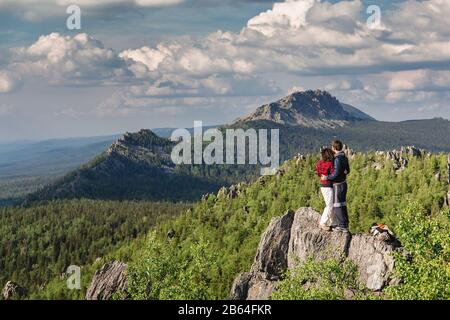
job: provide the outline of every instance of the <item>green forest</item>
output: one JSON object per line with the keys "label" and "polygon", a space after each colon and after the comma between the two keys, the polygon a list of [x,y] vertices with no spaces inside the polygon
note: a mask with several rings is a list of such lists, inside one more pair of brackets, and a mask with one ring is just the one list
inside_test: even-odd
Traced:
{"label": "green forest", "polygon": [[38,204],[32,207],[24,208],[0,208],[0,283],[4,284],[9,280],[19,283],[26,288],[33,294],[38,292],[45,288],[47,283],[63,274],[69,265],[77,265],[81,266],[91,264],[109,253],[113,252],[145,235],[151,228],[165,219],[173,217],[191,205],[187,204],[136,202],[126,201],[72,200],[50,202],[46,204]]}
{"label": "green forest", "polygon": [[[295,160],[285,162],[278,176],[264,177],[252,184],[242,186],[240,194],[235,199],[230,199],[220,192],[195,206],[193,210],[158,226],[152,234],[147,246],[138,253],[132,263],[130,290],[132,297],[140,299],[223,299],[228,297],[232,282],[236,275],[250,268],[261,235],[272,217],[281,215],[289,209],[310,206],[321,212],[323,205],[314,168],[317,157],[309,155],[305,161],[299,163]],[[372,154],[355,156],[351,161],[352,171],[349,177],[349,209],[352,232],[367,232],[373,222],[385,223],[396,232],[406,249],[418,253],[412,265],[399,262],[400,272],[406,281],[385,297],[399,299],[405,298],[420,299],[450,298],[450,268],[450,238],[449,209],[444,207],[444,198],[449,188],[443,176],[447,169],[447,156],[432,155],[423,159],[410,157],[409,165],[404,171],[394,171],[391,160]],[[174,229],[176,236],[170,240],[165,237],[168,229]],[[148,283],[162,284],[147,291]],[[437,171],[442,173],[441,179],[436,178]],[[382,164],[382,168],[377,170],[375,163]],[[416,287],[423,291],[416,292],[411,289]],[[174,270],[166,274],[167,269]]]}
{"label": "green forest", "polygon": [[[13,279],[31,287],[31,297],[52,298],[83,298],[91,275],[109,258],[121,259],[129,265],[128,273],[129,283],[127,294],[130,299],[227,299],[235,275],[250,269],[262,233],[272,217],[281,215],[288,210],[306,206],[321,211],[323,206],[314,169],[318,156],[308,156],[303,160],[293,159],[284,163],[277,175],[262,177],[252,183],[242,183],[236,186],[234,194],[224,189],[190,207],[182,204],[177,206],[139,202],[103,202],[80,200],[54,202],[25,209],[4,209],[1,215],[1,257],[8,257],[2,264],[2,281]],[[386,223],[397,235],[402,244],[411,255],[412,261],[402,256],[396,257],[396,272],[402,280],[400,284],[388,287],[383,294],[383,299],[450,299],[450,211],[443,201],[448,191],[446,155],[426,155],[421,158],[409,157],[409,164],[405,170],[395,170],[392,161],[374,153],[358,154],[351,158],[352,171],[349,177],[349,210],[352,232],[367,232],[373,222]],[[356,286],[351,276],[355,272],[350,265],[337,265],[332,261],[307,264],[294,276],[287,275],[274,299],[340,299],[345,286]],[[75,292],[68,291],[59,275],[70,262],[84,264],[87,276],[83,280],[83,290]],[[304,277],[319,278],[326,270],[341,281],[333,284],[332,293],[326,287],[316,292],[301,292],[294,284],[304,281]],[[358,298],[371,300],[372,295],[361,292]],[[47,286],[37,287],[44,281],[48,281]],[[56,243],[64,244],[66,249],[62,250]],[[12,219],[13,214],[21,219]]]}

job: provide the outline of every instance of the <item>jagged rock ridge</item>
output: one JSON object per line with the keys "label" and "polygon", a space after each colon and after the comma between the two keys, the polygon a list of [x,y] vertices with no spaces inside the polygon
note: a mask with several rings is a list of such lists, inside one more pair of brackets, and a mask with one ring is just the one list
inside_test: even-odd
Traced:
{"label": "jagged rock ridge", "polygon": [[310,90],[308,91],[299,91],[294,93],[275,102],[261,106],[253,113],[236,120],[235,123],[262,120],[266,120],[285,125],[294,126],[299,126],[315,128],[332,128],[345,126],[349,121],[362,120],[376,120],[352,106],[342,104],[334,97],[326,91],[316,90],[314,91]]}
{"label": "jagged rock ridge", "polygon": [[150,130],[146,129],[143,129],[136,133],[125,133],[123,137],[119,139],[109,147],[107,151],[108,155],[124,157],[135,162],[141,162],[153,164],[157,162],[168,167],[173,167],[174,165],[170,157],[172,149],[175,143],[166,138],[163,138],[158,136]]}
{"label": "jagged rock ridge", "polygon": [[342,259],[351,259],[358,267],[359,281],[369,289],[375,291],[380,291],[390,283],[394,262],[392,254],[400,247],[397,241],[389,242],[371,235],[365,234],[352,235],[348,233],[334,232],[327,232],[322,230],[317,226],[321,215],[310,208],[300,208],[297,212],[289,211],[284,216],[273,219],[263,235],[259,245],[255,259],[250,272],[242,273],[235,279],[231,291],[231,298],[237,300],[263,300],[269,298],[277,286],[277,282],[284,271],[304,262],[309,258],[319,260],[331,258]]}
{"label": "jagged rock ridge", "polygon": [[[400,172],[404,170],[408,167],[409,162],[408,157],[413,157],[417,158],[428,157],[432,154],[426,151],[427,150],[417,148],[414,146],[402,146],[400,150],[384,151],[376,151],[375,154],[377,156],[383,158],[392,162],[392,166],[395,171]],[[380,170],[383,168],[383,164],[378,161],[372,165],[376,170]],[[440,180],[440,174],[438,171],[435,176],[436,180]]]}

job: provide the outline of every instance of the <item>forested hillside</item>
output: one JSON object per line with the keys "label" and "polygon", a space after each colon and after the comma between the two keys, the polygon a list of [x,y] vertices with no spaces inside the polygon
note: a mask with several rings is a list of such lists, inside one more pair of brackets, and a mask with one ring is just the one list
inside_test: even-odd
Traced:
{"label": "forested hillside", "polygon": [[[323,207],[314,170],[317,157],[309,156],[303,161],[298,159],[287,162],[277,176],[262,178],[250,185],[241,185],[231,191],[223,190],[195,206],[193,210],[158,226],[151,235],[146,247],[132,260],[130,291],[133,298],[142,299],[223,299],[228,297],[233,280],[238,273],[249,270],[261,235],[272,217],[282,215],[286,210],[310,206],[320,211]],[[399,272],[405,277],[405,283],[389,293],[387,297],[420,299],[450,297],[448,283],[450,272],[448,267],[450,239],[449,209],[444,206],[444,198],[448,191],[447,178],[447,156],[426,156],[422,159],[410,157],[408,167],[403,170],[394,170],[392,161],[386,159],[384,155],[357,155],[351,160],[352,172],[349,177],[349,209],[352,232],[367,232],[373,222],[385,223],[398,234],[406,249],[416,254],[413,264],[399,263],[402,268]],[[174,237],[168,239],[167,234],[172,229]],[[435,176],[440,171],[441,177]]]}
{"label": "forested hillside", "polygon": [[[243,183],[207,196],[190,210],[180,209],[176,217],[158,223],[149,233],[146,239],[133,244],[133,251],[126,246],[108,255],[117,258],[120,252],[129,252],[122,259],[129,264],[129,296],[134,299],[228,299],[232,282],[236,275],[249,269],[262,234],[272,217],[281,215],[288,210],[306,206],[321,211],[323,207],[314,168],[318,156],[308,156],[304,159],[299,157],[285,163],[276,176],[263,177],[251,184]],[[352,172],[349,177],[349,195],[348,200],[352,232],[367,232],[373,222],[386,223],[398,236],[405,248],[413,254],[413,261],[403,261],[404,257],[398,257],[397,271],[404,280],[404,284],[387,289],[384,298],[409,299],[430,299],[450,297],[448,282],[450,275],[448,264],[450,260],[450,212],[444,201],[449,187],[447,181],[447,156],[425,154],[421,157],[408,156],[408,166],[401,170],[384,154],[354,154],[351,158]],[[48,298],[71,297],[83,298],[84,292],[72,292],[64,287],[64,280],[54,279],[46,290],[40,291],[39,296]],[[337,272],[334,262],[324,265],[309,265],[310,270],[330,270]],[[281,292],[278,298],[288,298],[298,296],[290,292]],[[85,266],[91,275],[94,269],[100,267],[99,263]],[[310,293],[305,298],[321,298]]]}
{"label": "forested hillside", "polygon": [[255,166],[201,165],[175,165],[171,159],[171,152],[175,143],[166,138],[159,137],[150,130],[141,130],[136,133],[127,133],[120,139],[110,146],[105,152],[86,164],[26,197],[25,203],[62,199],[76,199],[131,200],[172,201],[192,201],[200,199],[203,194],[216,191],[222,186],[244,180],[255,173],[257,169]]}
{"label": "forested hillside", "polygon": [[55,201],[46,205],[38,205],[28,208],[0,208],[0,282],[3,286],[9,280],[16,281],[34,294],[45,288],[47,283],[65,272],[68,266],[89,264],[146,234],[153,226],[167,218],[176,216],[190,205],[185,204],[137,202],[125,202],[82,200]]}
{"label": "forested hillside", "polygon": [[[3,209],[0,215],[1,235],[0,251],[3,282],[13,279],[30,289],[29,298],[83,298],[93,272],[109,257],[122,259],[129,264],[129,296],[134,299],[227,299],[234,278],[239,273],[249,269],[262,233],[272,217],[281,215],[287,210],[306,206],[321,211],[323,206],[314,169],[318,156],[295,157],[284,163],[277,175],[262,177],[253,183],[242,183],[229,188],[223,188],[216,194],[210,194],[190,209],[185,205],[158,204],[143,202],[126,202],[78,200],[50,202],[46,205],[35,205],[26,209]],[[351,156],[352,171],[349,177],[349,209],[352,232],[367,232],[373,222],[385,223],[398,234],[407,249],[418,252],[422,258],[416,265],[398,263],[409,282],[390,292],[390,297],[405,298],[409,291],[410,298],[436,298],[449,297],[447,282],[450,273],[448,269],[450,241],[449,211],[444,200],[448,190],[447,156],[423,153],[419,158],[409,154],[406,168],[400,168],[384,153],[356,154]],[[84,265],[83,289],[79,291],[66,289],[65,279],[58,276],[71,264]],[[422,292],[414,292],[410,283],[420,283]],[[147,234],[146,240],[138,236]]]}
{"label": "forested hillside", "polygon": [[240,122],[224,128],[262,129],[266,128],[273,129],[278,128],[280,131],[280,158],[286,160],[291,158],[298,153],[315,153],[323,146],[329,145],[331,140],[337,138],[343,141],[353,149],[359,152],[400,149],[400,146],[411,145],[428,150],[432,152],[450,152],[450,121],[443,119],[437,118],[428,120],[417,120],[398,122],[364,121],[358,121],[352,122],[343,127],[338,127],[331,129],[317,129],[298,126],[290,126],[282,125],[269,121],[260,121]]}

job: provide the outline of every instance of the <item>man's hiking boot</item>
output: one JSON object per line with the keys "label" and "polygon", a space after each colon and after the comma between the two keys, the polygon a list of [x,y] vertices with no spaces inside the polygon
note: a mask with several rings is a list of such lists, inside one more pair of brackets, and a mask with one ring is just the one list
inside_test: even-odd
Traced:
{"label": "man's hiking boot", "polygon": [[349,230],[347,228],[339,227],[334,227],[332,230],[336,232],[349,233]]}

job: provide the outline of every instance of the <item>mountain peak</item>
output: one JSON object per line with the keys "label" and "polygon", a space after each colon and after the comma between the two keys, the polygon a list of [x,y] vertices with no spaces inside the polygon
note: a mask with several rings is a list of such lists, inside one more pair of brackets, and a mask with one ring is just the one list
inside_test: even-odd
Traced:
{"label": "mountain peak", "polygon": [[107,154],[110,156],[114,155],[124,157],[140,163],[144,162],[149,163],[157,162],[158,163],[170,164],[170,153],[173,143],[169,139],[158,136],[152,131],[148,129],[141,129],[140,131],[132,133],[127,132],[107,149]]}
{"label": "mountain peak", "polygon": [[306,91],[297,91],[275,102],[261,106],[254,113],[238,119],[236,122],[244,122],[262,120],[272,121],[281,124],[293,126],[300,126],[318,128],[332,128],[340,126],[345,126],[349,121],[362,120],[375,120],[352,106],[340,103],[338,99],[326,91],[320,90],[308,90]]}
{"label": "mountain peak", "polygon": [[169,141],[165,138],[159,136],[149,129],[142,129],[137,132],[133,133],[127,132],[124,135],[119,141],[132,145],[146,147],[158,145],[167,145]]}
{"label": "mountain peak", "polygon": [[137,132],[127,132],[120,138],[116,142],[112,144],[108,150],[109,154],[125,149],[145,148],[150,150],[161,149],[161,148],[165,149],[170,147],[174,144],[168,139],[159,136],[149,129],[142,129]]}

